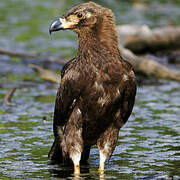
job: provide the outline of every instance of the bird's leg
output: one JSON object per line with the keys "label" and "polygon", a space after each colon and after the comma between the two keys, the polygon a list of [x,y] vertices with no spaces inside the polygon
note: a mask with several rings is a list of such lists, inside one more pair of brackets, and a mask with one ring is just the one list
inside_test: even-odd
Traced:
{"label": "bird's leg", "polygon": [[100,154],[99,167],[99,173],[100,175],[104,174],[104,170],[105,162],[107,158],[105,154],[104,154],[102,150],[100,150]]}
{"label": "bird's leg", "polygon": [[79,177],[80,173],[80,165],[81,153],[77,152],[75,153],[70,153],[70,158],[72,159],[74,166],[74,175],[75,177]]}
{"label": "bird's leg", "polygon": [[100,154],[99,167],[99,171],[100,177],[104,174],[104,170],[105,162],[112,154],[115,148],[118,137],[119,128],[117,127],[113,124],[110,125],[112,126],[110,126],[106,129],[104,133],[102,133],[97,142],[97,144]]}
{"label": "bird's leg", "polygon": [[104,169],[105,161],[104,163],[101,159],[100,161],[99,164],[99,173],[104,173]]}
{"label": "bird's leg", "polygon": [[74,175],[75,177],[79,177],[80,173],[80,164],[78,163],[79,164],[74,164]]}

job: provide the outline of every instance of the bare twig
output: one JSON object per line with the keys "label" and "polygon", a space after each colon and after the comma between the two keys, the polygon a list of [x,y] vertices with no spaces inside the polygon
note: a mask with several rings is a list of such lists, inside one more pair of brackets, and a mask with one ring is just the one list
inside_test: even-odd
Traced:
{"label": "bare twig", "polygon": [[15,87],[16,88],[11,88],[5,96],[4,99],[4,103],[8,105],[12,104],[11,103],[11,99],[13,96],[13,95],[17,88]]}

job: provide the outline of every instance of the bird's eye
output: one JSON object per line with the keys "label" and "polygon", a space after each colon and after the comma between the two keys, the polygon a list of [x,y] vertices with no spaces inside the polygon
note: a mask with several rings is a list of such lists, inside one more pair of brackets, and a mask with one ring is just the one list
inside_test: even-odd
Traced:
{"label": "bird's eye", "polygon": [[82,13],[78,13],[77,16],[78,18],[82,18],[83,14],[82,16]]}

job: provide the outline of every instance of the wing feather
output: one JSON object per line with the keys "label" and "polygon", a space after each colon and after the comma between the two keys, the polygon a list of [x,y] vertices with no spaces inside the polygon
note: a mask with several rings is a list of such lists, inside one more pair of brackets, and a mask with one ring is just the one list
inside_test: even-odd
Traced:
{"label": "wing feather", "polygon": [[[63,127],[65,124],[68,118],[71,113],[74,106],[74,100],[78,97],[78,93],[74,87],[75,80],[73,78],[73,82],[71,79],[67,74],[71,70],[73,63],[73,62],[77,59],[73,58],[65,64],[61,71],[61,81],[59,89],[58,88],[55,104],[54,114],[53,125],[54,135],[55,137],[58,136],[59,131],[59,127]],[[72,77],[76,78],[75,76]]]}

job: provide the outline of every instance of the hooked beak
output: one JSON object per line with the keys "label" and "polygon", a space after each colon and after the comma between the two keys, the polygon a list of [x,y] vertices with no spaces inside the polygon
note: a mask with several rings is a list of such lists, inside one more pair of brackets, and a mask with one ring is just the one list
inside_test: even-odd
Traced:
{"label": "hooked beak", "polygon": [[49,29],[49,30],[50,36],[52,32],[62,30],[64,29],[61,21],[61,18],[58,19],[53,21],[50,26]]}

